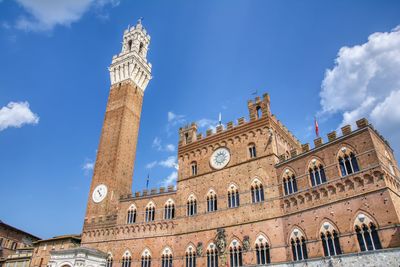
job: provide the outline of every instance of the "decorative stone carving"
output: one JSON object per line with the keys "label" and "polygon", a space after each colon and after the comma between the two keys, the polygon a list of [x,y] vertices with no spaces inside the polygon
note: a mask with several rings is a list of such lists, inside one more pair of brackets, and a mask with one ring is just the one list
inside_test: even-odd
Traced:
{"label": "decorative stone carving", "polygon": [[244,236],[243,241],[243,247],[244,251],[249,251],[250,249],[250,241],[249,236]]}
{"label": "decorative stone carving", "polygon": [[221,255],[225,252],[226,246],[226,240],[225,229],[221,228],[218,228],[217,230],[217,234],[215,238],[215,242],[214,243],[216,244],[219,255]]}
{"label": "decorative stone carving", "polygon": [[202,242],[198,242],[196,249],[196,252],[197,256],[202,256],[203,250],[203,244]]}

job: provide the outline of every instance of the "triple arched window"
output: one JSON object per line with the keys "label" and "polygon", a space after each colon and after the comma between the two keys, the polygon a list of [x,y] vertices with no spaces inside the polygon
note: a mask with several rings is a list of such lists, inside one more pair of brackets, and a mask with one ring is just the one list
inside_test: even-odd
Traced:
{"label": "triple arched window", "polygon": [[240,244],[237,240],[233,240],[230,245],[229,251],[230,253],[230,266],[232,267],[236,267],[243,266],[243,259],[242,252],[242,248]]}
{"label": "triple arched window", "polygon": [[132,224],[136,222],[136,210],[137,210],[135,206],[135,205],[132,204],[128,210],[127,217],[127,224]]}
{"label": "triple arched window", "polygon": [[123,256],[122,261],[122,267],[130,267],[131,265],[131,255],[129,251],[126,251]]}
{"label": "triple arched window", "polygon": [[106,260],[106,267],[112,267],[113,265],[113,258],[111,254],[109,253]]}
{"label": "triple arched window", "polygon": [[150,252],[146,249],[147,250],[143,251],[141,258],[141,267],[151,267],[151,257],[152,259]]}
{"label": "triple arched window", "polygon": [[234,208],[239,206],[240,204],[239,192],[237,187],[233,184],[229,186],[228,193],[228,207],[230,208]]}
{"label": "triple arched window", "polygon": [[172,199],[170,199],[165,203],[164,210],[164,219],[169,220],[169,219],[173,219],[175,216],[175,207],[174,203]]}
{"label": "triple arched window", "polygon": [[256,257],[257,261],[257,265],[263,265],[268,264],[271,262],[270,255],[270,248],[266,238],[262,235],[260,235],[257,239],[255,245]]}
{"label": "triple arched window", "polygon": [[367,216],[363,214],[359,214],[357,217],[355,224],[355,231],[357,235],[357,238],[360,248],[361,251],[366,251],[377,250],[382,248],[380,240],[378,234],[376,226]]}
{"label": "triple arched window", "polygon": [[154,221],[155,217],[155,207],[153,203],[151,202],[146,206],[145,213],[145,222],[149,222]]}
{"label": "triple arched window", "polygon": [[212,190],[211,189],[207,195],[207,212],[213,212],[217,210],[217,197],[216,193]]}
{"label": "triple arched window", "polygon": [[357,159],[354,152],[350,149],[346,147],[342,147],[339,153],[338,159],[340,168],[341,176],[346,176],[359,171],[359,167]]}
{"label": "triple arched window", "polygon": [[329,222],[325,222],[322,226],[320,230],[321,234],[321,240],[325,257],[335,256],[338,255],[342,254],[342,253],[339,240],[339,235],[337,231]]}
{"label": "triple arched window", "polygon": [[300,230],[298,229],[294,229],[291,235],[290,241],[291,245],[292,255],[294,261],[298,261],[303,260],[308,258],[307,248],[306,244],[306,240],[304,236]]}
{"label": "triple arched window", "polygon": [[264,191],[262,183],[257,179],[255,179],[252,184],[251,187],[251,193],[252,203],[256,203],[264,201]]}
{"label": "triple arched window", "polygon": [[212,243],[208,245],[206,255],[207,253],[207,267],[218,267],[218,252],[217,248],[214,243]]}
{"label": "triple arched window", "polygon": [[317,159],[313,159],[310,164],[309,167],[309,171],[310,179],[312,186],[316,186],[326,182],[327,181],[324,168],[322,164]]}
{"label": "triple arched window", "polygon": [[189,246],[186,251],[185,255],[185,259],[186,267],[196,267],[196,251],[193,246]]}
{"label": "triple arched window", "polygon": [[286,168],[283,178],[283,184],[285,196],[286,195],[292,194],[298,191],[297,182],[295,175],[291,170],[287,169]]}
{"label": "triple arched window", "polygon": [[161,267],[172,267],[173,258],[171,250],[169,248],[165,248],[162,254],[161,259]]}
{"label": "triple arched window", "polygon": [[193,216],[197,214],[197,201],[194,195],[190,195],[187,202],[187,215],[189,216]]}

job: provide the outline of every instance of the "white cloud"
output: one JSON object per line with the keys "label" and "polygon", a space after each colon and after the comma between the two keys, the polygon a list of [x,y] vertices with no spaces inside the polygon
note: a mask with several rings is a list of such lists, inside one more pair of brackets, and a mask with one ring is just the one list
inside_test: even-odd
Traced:
{"label": "white cloud", "polygon": [[159,137],[155,137],[152,143],[152,148],[153,148],[159,151],[164,151],[171,152],[175,151],[175,146],[173,144],[169,144],[163,145],[161,139]]}
{"label": "white cloud", "polygon": [[178,167],[177,160],[176,156],[169,156],[168,158],[164,160],[159,162],[159,165],[167,168],[173,168],[177,169]]}
{"label": "white cloud", "polygon": [[166,144],[164,150],[165,148],[165,151],[171,152],[175,151],[175,146],[172,144]]}
{"label": "white cloud", "polygon": [[19,128],[26,124],[36,124],[39,122],[39,118],[37,114],[35,114],[30,110],[28,102],[9,102],[8,104],[0,109],[0,131],[4,130],[10,127],[14,127]]}
{"label": "white cloud", "polygon": [[197,126],[200,128],[208,129],[212,129],[214,132],[218,123],[216,120],[206,119],[204,118],[197,121]]}
{"label": "white cloud", "polygon": [[147,169],[151,169],[155,167],[156,166],[158,162],[156,161],[152,161],[154,162],[151,162],[147,164],[146,164],[145,168]]}
{"label": "white cloud", "polygon": [[84,165],[83,163],[82,170],[84,171],[85,175],[89,175],[94,168],[94,164],[95,164],[92,160],[86,159]]}
{"label": "white cloud", "polygon": [[56,0],[58,1],[50,0],[14,0],[22,6],[27,14],[24,14],[19,17],[16,23],[16,28],[28,31],[45,31],[52,30],[57,25],[68,26],[72,23],[78,21],[83,15],[86,12],[92,7],[98,9],[102,8],[108,4],[115,6],[119,4],[119,0]]}
{"label": "white cloud", "polygon": [[165,187],[169,186],[170,185],[175,185],[176,181],[177,181],[178,173],[175,171],[173,172],[161,182],[161,185]]}
{"label": "white cloud", "polygon": [[325,115],[340,113],[344,115],[340,126],[347,124],[352,124],[359,118],[366,117],[390,140],[394,142],[393,144],[399,148],[400,144],[398,137],[400,134],[400,110],[399,106],[400,96],[400,28],[399,26],[389,32],[377,32],[370,35],[367,42],[363,44],[350,47],[343,47],[340,49],[333,68],[326,71],[320,94],[321,98],[322,114]]}
{"label": "white cloud", "polygon": [[179,121],[183,121],[183,122],[185,121],[184,117],[185,117],[184,115],[180,115],[176,114],[171,111],[170,110],[167,114],[168,122],[179,123]]}

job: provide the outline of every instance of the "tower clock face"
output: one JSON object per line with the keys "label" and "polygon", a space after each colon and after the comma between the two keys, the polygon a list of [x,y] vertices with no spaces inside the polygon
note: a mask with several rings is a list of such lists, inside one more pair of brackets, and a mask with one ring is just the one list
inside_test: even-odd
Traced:
{"label": "tower clock face", "polygon": [[224,147],[220,148],[218,148],[218,149],[214,151],[210,159],[210,163],[213,168],[216,169],[221,169],[223,168],[229,163],[230,159],[230,153],[228,149]]}
{"label": "tower clock face", "polygon": [[99,184],[101,185],[96,186],[92,194],[92,198],[95,203],[99,203],[106,197],[107,193],[107,186],[103,184]]}

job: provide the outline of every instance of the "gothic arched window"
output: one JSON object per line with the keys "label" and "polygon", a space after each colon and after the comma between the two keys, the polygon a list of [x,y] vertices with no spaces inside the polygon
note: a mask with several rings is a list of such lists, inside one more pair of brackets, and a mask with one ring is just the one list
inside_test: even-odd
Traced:
{"label": "gothic arched window", "polygon": [[262,235],[261,235],[256,239],[255,248],[257,261],[257,265],[263,265],[268,264],[271,262],[270,255],[270,248],[266,238]]}
{"label": "gothic arched window", "polygon": [[218,251],[214,243],[212,243],[208,245],[206,255],[207,253],[207,267],[218,267]]}
{"label": "gothic arched window", "polygon": [[189,216],[193,216],[197,214],[197,201],[194,195],[190,195],[187,202],[187,215]]}
{"label": "gothic arched window", "polygon": [[249,152],[249,156],[250,158],[254,158],[257,157],[256,148],[255,144],[253,143],[251,144],[249,144],[248,148]]}
{"label": "gothic arched window", "polygon": [[252,184],[251,187],[251,192],[252,202],[255,203],[256,203],[264,201],[264,191],[262,183],[257,179],[255,179]]}
{"label": "gothic arched window", "polygon": [[320,233],[321,231],[321,239],[324,252],[324,255],[327,257],[338,255],[342,254],[342,253],[339,240],[339,234],[329,222],[325,222],[321,228]]}
{"label": "gothic arched window", "polygon": [[122,267],[130,267],[131,265],[131,255],[129,251],[126,251],[123,256],[122,259]]}
{"label": "gothic arched window", "polygon": [[283,184],[285,196],[286,195],[292,194],[298,191],[297,182],[295,175],[291,170],[287,169],[286,168],[283,178]]}
{"label": "gothic arched window", "polygon": [[309,167],[309,171],[310,179],[312,186],[316,186],[326,182],[327,181],[324,168],[323,165],[318,161],[319,160],[313,159],[310,164]]}
{"label": "gothic arched window", "polygon": [[197,162],[195,161],[194,160],[191,164],[191,174],[192,176],[196,176],[197,174],[198,169],[197,166]]}
{"label": "gothic arched window", "polygon": [[231,243],[229,250],[230,254],[230,266],[232,267],[236,267],[243,266],[243,259],[242,252],[242,248],[237,240],[233,240]]}
{"label": "gothic arched window", "polygon": [[308,258],[307,248],[306,244],[306,240],[304,236],[300,230],[296,229],[294,229],[291,235],[290,241],[291,245],[293,261],[298,261],[303,260]]}
{"label": "gothic arched window", "polygon": [[359,171],[359,167],[357,159],[354,152],[349,149],[346,147],[342,147],[339,153],[338,159],[341,175],[342,176],[346,176]]}
{"label": "gothic arched window", "polygon": [[151,202],[146,206],[145,213],[145,222],[149,222],[154,221],[155,217],[155,207],[153,203]]}
{"label": "gothic arched window", "polygon": [[217,210],[217,197],[216,193],[212,190],[210,190],[207,195],[207,212],[212,212]]}
{"label": "gothic arched window", "polygon": [[196,251],[193,246],[189,246],[186,251],[185,255],[185,259],[186,267],[196,267]]}
{"label": "gothic arched window", "polygon": [[357,235],[357,238],[360,248],[361,251],[366,251],[377,250],[382,248],[378,233],[376,227],[376,225],[372,222],[370,218],[363,214],[359,214],[357,217],[355,224],[355,231]]}
{"label": "gothic arched window", "polygon": [[112,267],[113,265],[113,258],[111,254],[112,253],[109,253],[106,260],[106,267]]}
{"label": "gothic arched window", "polygon": [[164,210],[164,219],[169,220],[169,219],[173,219],[175,216],[175,207],[174,203],[172,199],[170,199],[165,203]]}
{"label": "gothic arched window", "polygon": [[127,215],[127,224],[132,224],[136,222],[136,209],[135,205],[132,204],[128,210]]}
{"label": "gothic arched window", "polygon": [[228,207],[230,208],[234,208],[239,206],[240,205],[239,192],[236,186],[232,184],[229,188],[228,191]]}
{"label": "gothic arched window", "polygon": [[161,267],[170,267],[174,266],[172,264],[173,258],[171,250],[169,248],[165,248],[162,254],[161,259]]}
{"label": "gothic arched window", "polygon": [[151,256],[150,252],[146,249],[142,254],[141,259],[141,267],[151,267]]}

